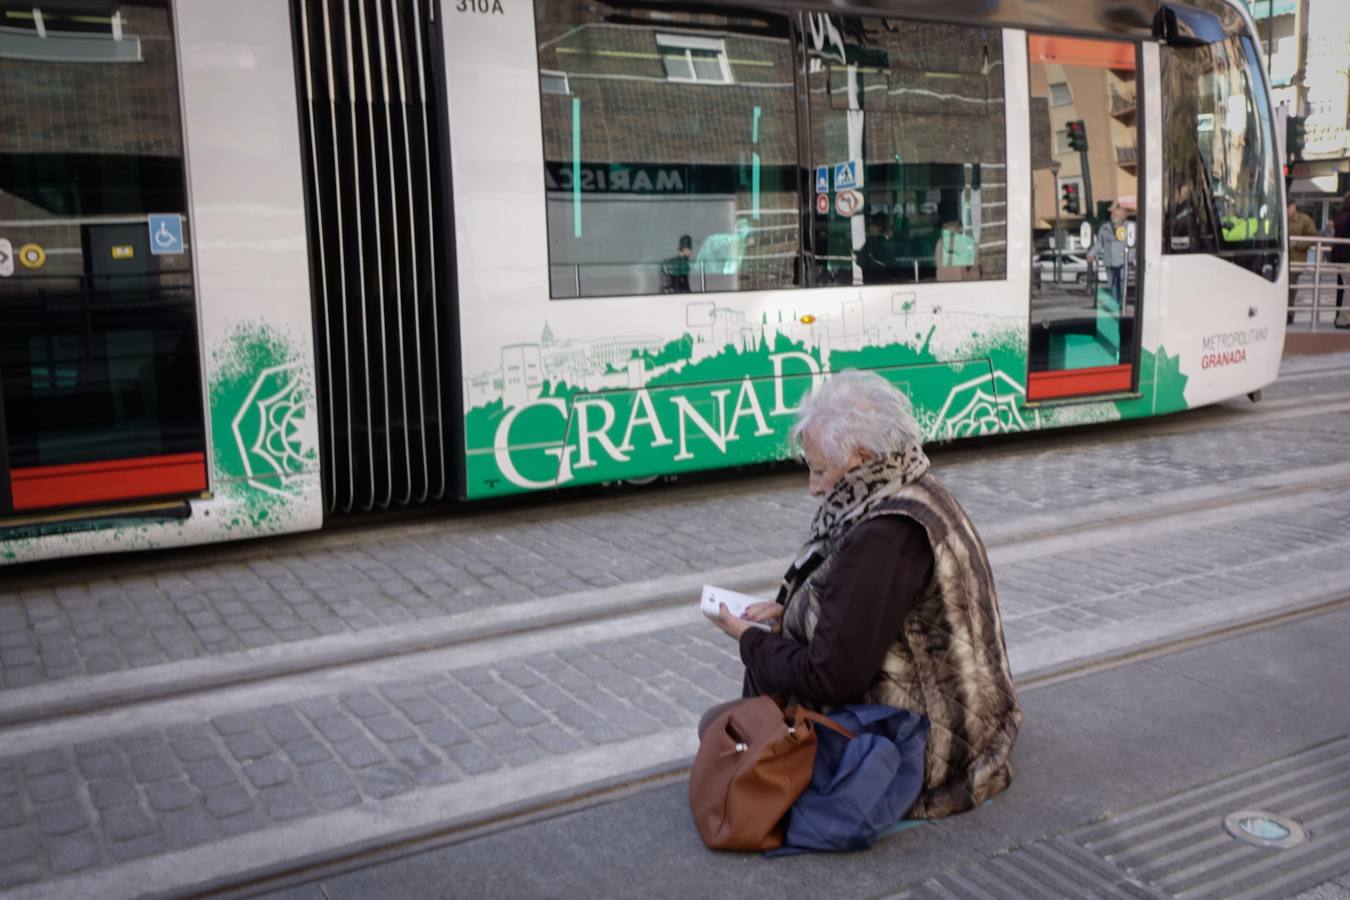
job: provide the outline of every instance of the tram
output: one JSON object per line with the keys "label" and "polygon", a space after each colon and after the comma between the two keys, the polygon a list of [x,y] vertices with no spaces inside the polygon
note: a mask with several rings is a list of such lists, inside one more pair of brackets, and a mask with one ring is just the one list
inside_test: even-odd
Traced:
{"label": "tram", "polygon": [[0,561],[218,541],[317,528],[335,516],[439,500],[467,500],[782,459],[793,413],[804,393],[835,370],[872,368],[904,389],[931,440],[1160,415],[1255,391],[1277,377],[1285,320],[1283,201],[1269,92],[1250,15],[1232,0],[1061,0],[678,3],[636,0],[4,0],[0,19]]}

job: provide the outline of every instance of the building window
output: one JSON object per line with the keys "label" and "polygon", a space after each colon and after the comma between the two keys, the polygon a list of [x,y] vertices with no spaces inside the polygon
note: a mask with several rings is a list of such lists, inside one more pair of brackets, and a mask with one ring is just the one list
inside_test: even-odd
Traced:
{"label": "building window", "polygon": [[540,89],[543,94],[570,95],[571,91],[566,73],[554,71],[541,71]]}
{"label": "building window", "polygon": [[708,83],[731,83],[732,77],[727,58],[724,41],[680,34],[657,34],[656,39],[667,78],[672,81]]}
{"label": "building window", "polygon": [[1049,86],[1052,105],[1056,107],[1061,107],[1071,105],[1073,101],[1072,93],[1067,82],[1060,82],[1058,83],[1051,83]]}

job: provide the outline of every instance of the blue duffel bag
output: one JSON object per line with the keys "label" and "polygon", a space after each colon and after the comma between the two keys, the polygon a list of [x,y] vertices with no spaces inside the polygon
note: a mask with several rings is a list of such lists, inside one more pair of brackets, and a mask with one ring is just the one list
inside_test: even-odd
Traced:
{"label": "blue duffel bag", "polygon": [[851,739],[827,728],[816,728],[817,742],[812,781],[789,811],[784,848],[776,853],[809,850],[853,850],[871,847],[881,833],[897,823],[917,800],[923,784],[925,751],[929,727],[927,718],[899,708],[882,705],[849,705],[833,710],[828,717],[856,736]]}

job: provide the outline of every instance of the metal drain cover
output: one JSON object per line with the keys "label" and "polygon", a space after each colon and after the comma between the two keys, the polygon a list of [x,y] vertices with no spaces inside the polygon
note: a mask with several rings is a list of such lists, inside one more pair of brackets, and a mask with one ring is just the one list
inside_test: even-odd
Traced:
{"label": "metal drain cover", "polygon": [[1244,842],[1255,846],[1273,848],[1289,848],[1307,841],[1307,833],[1297,822],[1274,813],[1258,810],[1241,810],[1225,816],[1224,828],[1232,836]]}

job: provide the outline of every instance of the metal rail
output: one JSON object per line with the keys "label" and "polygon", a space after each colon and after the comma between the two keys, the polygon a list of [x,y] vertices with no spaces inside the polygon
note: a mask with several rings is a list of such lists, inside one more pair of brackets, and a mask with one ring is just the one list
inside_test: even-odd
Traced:
{"label": "metal rail", "polygon": [[1350,239],[1322,237],[1290,237],[1288,320],[1291,325],[1306,320],[1313,332],[1327,324],[1350,329],[1350,304],[1343,309],[1344,292],[1350,291],[1350,263],[1330,262],[1329,257],[1333,247],[1350,245]]}

